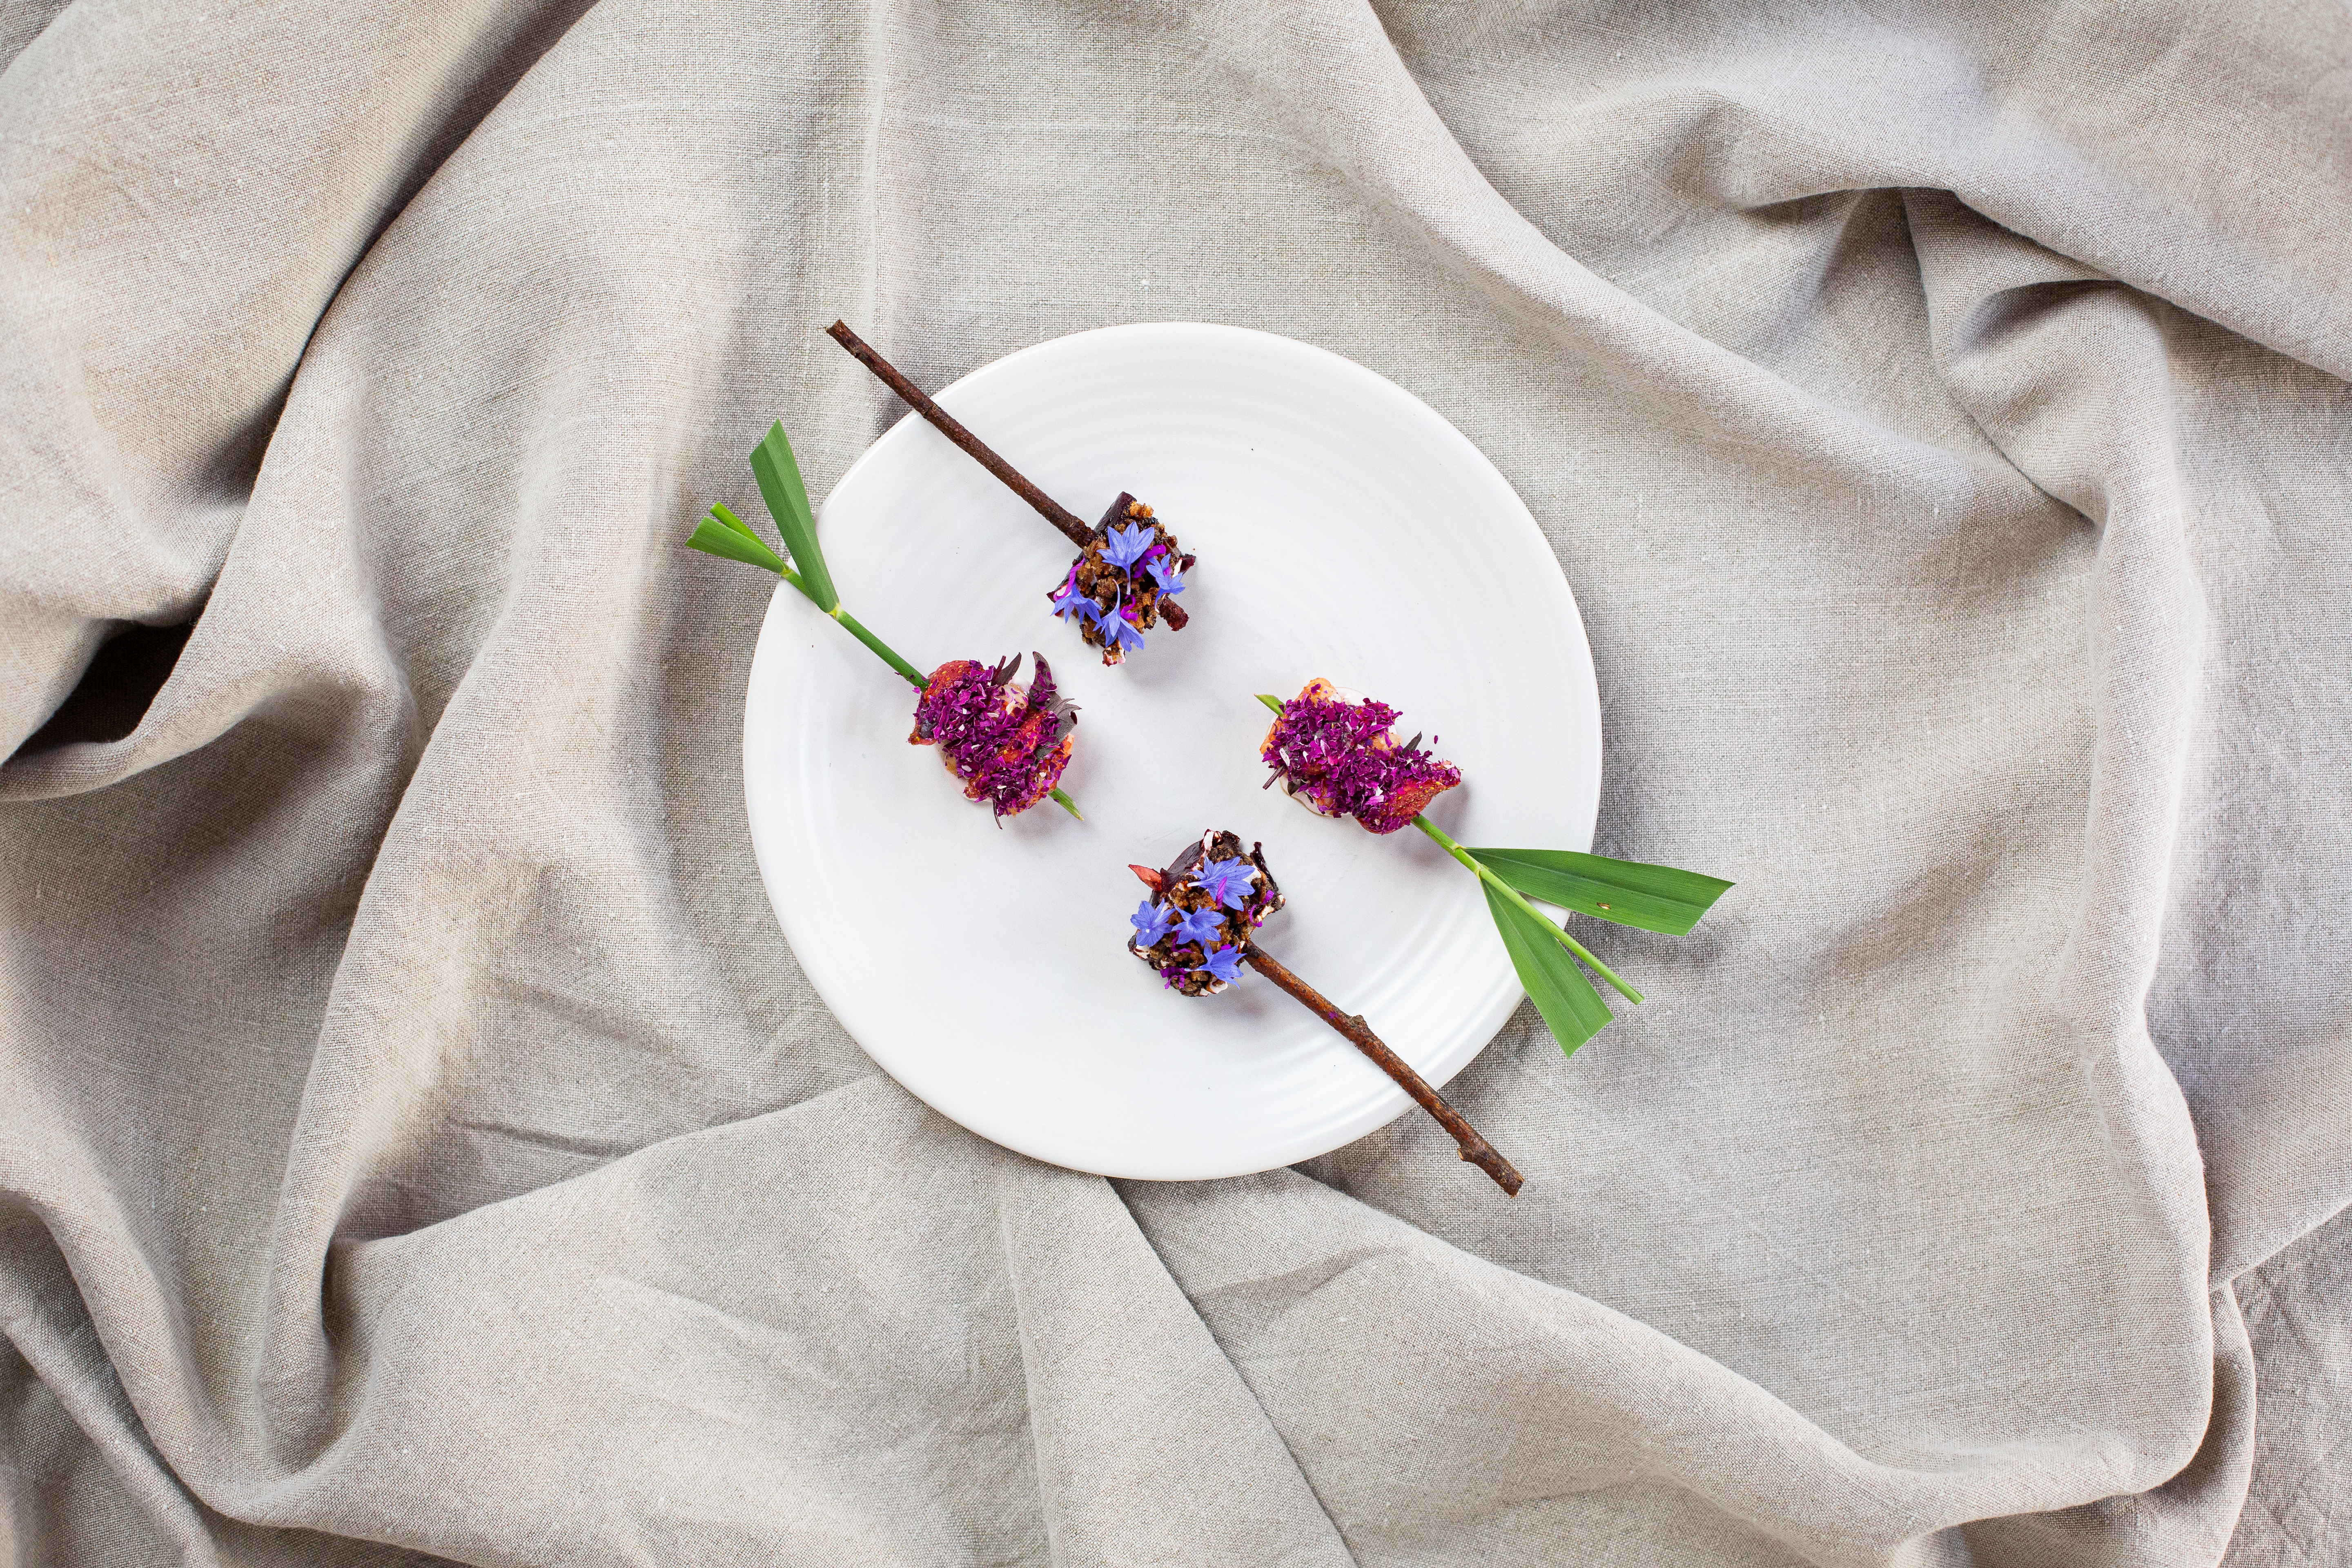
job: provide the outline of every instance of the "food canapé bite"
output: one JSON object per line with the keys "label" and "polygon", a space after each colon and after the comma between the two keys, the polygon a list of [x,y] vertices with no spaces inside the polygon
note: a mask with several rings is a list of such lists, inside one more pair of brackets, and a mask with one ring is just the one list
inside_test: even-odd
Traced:
{"label": "food canap\u00e9 bite", "polygon": [[1189,625],[1186,610],[1175,601],[1197,559],[1185,552],[1151,508],[1123,490],[1092,529],[982,442],[844,323],[836,321],[827,333],[951,442],[1017,494],[1080,551],[1060,584],[1046,595],[1055,616],[1076,627],[1087,645],[1100,650],[1105,666],[1119,665],[1161,621],[1176,631]]}
{"label": "food canap\u00e9 bite", "polygon": [[1212,827],[1160,870],[1129,865],[1151,893],[1129,918],[1129,951],[1159,973],[1165,987],[1190,997],[1215,996],[1235,980],[1245,963],[1314,1013],[1382,1069],[1455,1139],[1461,1158],[1479,1166],[1510,1195],[1523,1185],[1517,1171],[1358,1016],[1347,1014],[1257,944],[1256,931],[1286,903],[1257,843],[1244,854],[1238,835]]}
{"label": "food canap\u00e9 bite", "polygon": [[1321,816],[1353,818],[1371,833],[1385,835],[1408,826],[1433,798],[1462,783],[1461,770],[1421,749],[1419,733],[1401,744],[1394,736],[1398,710],[1318,677],[1282,704],[1260,747],[1260,754],[1286,795]]}

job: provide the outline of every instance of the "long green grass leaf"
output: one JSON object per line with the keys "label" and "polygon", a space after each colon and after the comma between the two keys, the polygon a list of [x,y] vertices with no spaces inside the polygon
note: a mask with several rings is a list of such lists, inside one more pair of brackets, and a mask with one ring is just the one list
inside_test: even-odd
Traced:
{"label": "long green grass leaf", "polygon": [[797,462],[781,424],[777,422],[751,456],[750,462],[763,498],[812,601],[829,615],[837,607],[840,601],[817,541],[814,521]]}
{"label": "long green grass leaf", "polygon": [[1543,923],[1482,881],[1480,886],[1520,981],[1565,1053],[1571,1053],[1612,1020],[1613,1015],[1580,967],[1548,932],[1535,928]]}
{"label": "long green grass leaf", "polygon": [[773,550],[759,540],[729,527],[713,518],[706,517],[699,523],[688,542],[690,547],[714,555],[751,564],[783,575],[787,573],[785,563]]}
{"label": "long green grass leaf", "polygon": [[721,523],[745,536],[756,540],[760,537],[752,528],[736,514],[723,502],[713,502],[711,512]]}
{"label": "long green grass leaf", "polygon": [[1687,933],[1732,882],[1665,866],[1622,861],[1573,851],[1465,847],[1468,854],[1524,896],[1606,921],[1651,931],[1679,935]]}

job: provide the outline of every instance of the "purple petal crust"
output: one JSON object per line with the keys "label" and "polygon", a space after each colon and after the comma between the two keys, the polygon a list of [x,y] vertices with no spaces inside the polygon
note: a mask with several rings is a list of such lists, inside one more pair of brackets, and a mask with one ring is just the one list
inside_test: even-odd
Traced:
{"label": "purple petal crust", "polygon": [[1399,710],[1377,701],[1350,702],[1339,697],[1330,682],[1318,678],[1286,703],[1262,744],[1261,755],[1287,791],[1327,816],[1351,816],[1374,834],[1390,834],[1405,826],[1438,795],[1461,784],[1460,771],[1415,745],[1397,745],[1391,733]]}
{"label": "purple petal crust", "polygon": [[1021,661],[1017,655],[993,667],[965,659],[949,661],[934,670],[918,700],[911,743],[939,745],[945,766],[962,783],[967,799],[989,804],[995,816],[1016,815],[1045,798],[1065,771],[1074,748],[1075,708],[1058,696],[1049,665],[1035,655],[1036,679],[1025,689],[1011,678]]}

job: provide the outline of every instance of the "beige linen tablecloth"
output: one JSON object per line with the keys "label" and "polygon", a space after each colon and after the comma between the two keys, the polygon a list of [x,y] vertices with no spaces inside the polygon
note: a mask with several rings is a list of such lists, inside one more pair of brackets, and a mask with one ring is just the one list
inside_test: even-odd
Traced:
{"label": "beige linen tablecloth", "polygon": [[[2352,1561],[2352,1337],[2347,867],[2352,860],[2352,21],[2340,5],[1181,4],[278,4],[7,0],[0,15],[0,1563],[26,1563],[1591,1564],[2303,1564]],[[1692,940],[1610,937],[1655,997],[1565,1060],[1526,1007],[1453,1091],[1530,1180],[1506,1202],[1418,1116],[1298,1169],[1194,1186],[1113,1183],[1028,1163],[961,1131],[882,1077],[816,999],[775,927],[748,849],[738,757],[745,675],[770,581],[679,547],[707,501],[749,499],[745,450],[781,416],[819,496],[900,409],[820,331],[844,315],[929,384],[1074,329],[1167,318],[1262,327],[1352,356],[1427,400],[1495,459],[1549,534],[1587,616],[1607,727],[1600,851],[1705,868],[1739,883]]]}

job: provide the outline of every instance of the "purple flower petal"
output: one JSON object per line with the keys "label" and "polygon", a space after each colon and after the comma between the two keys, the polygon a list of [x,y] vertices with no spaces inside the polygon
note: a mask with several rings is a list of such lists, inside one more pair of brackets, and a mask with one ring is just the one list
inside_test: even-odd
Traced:
{"label": "purple flower petal", "polygon": [[1185,912],[1174,929],[1178,941],[1201,943],[1205,947],[1211,941],[1223,935],[1225,922],[1223,912],[1213,908]]}
{"label": "purple flower petal", "polygon": [[1225,908],[1240,910],[1247,902],[1247,891],[1257,877],[1255,868],[1241,859],[1221,859],[1205,864],[1194,875],[1199,887]]}
{"label": "purple flower petal", "polygon": [[1141,948],[1155,947],[1166,936],[1175,918],[1175,911],[1155,900],[1148,899],[1141,902],[1134,914],[1130,916],[1130,923],[1136,930],[1136,944]]}
{"label": "purple flower petal", "polygon": [[1115,526],[1107,531],[1103,555],[1107,563],[1129,572],[1158,539],[1158,531],[1146,522],[1121,527]]}
{"label": "purple flower petal", "polygon": [[1205,972],[1216,980],[1229,983],[1236,979],[1243,956],[1242,948],[1233,945],[1226,945],[1209,950],[1204,955],[1204,962],[1193,973]]}

